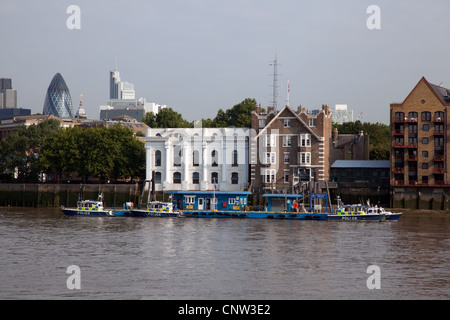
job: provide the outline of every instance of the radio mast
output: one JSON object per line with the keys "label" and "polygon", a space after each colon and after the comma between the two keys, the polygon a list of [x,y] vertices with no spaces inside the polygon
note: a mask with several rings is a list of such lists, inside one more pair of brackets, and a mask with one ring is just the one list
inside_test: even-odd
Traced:
{"label": "radio mast", "polygon": [[279,67],[277,56],[276,54],[273,63],[269,64],[274,67],[273,76],[273,90],[272,105],[274,108],[275,113],[277,111],[277,107],[278,87],[278,65]]}

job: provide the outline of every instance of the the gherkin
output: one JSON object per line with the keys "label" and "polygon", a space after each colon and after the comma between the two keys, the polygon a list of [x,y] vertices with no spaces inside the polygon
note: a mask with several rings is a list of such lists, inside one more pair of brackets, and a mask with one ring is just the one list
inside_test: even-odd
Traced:
{"label": "the gherkin", "polygon": [[50,114],[54,115],[58,117],[68,117],[73,118],[74,114],[71,96],[68,88],[63,78],[59,72],[53,78],[48,88],[44,104],[43,110],[43,114]]}

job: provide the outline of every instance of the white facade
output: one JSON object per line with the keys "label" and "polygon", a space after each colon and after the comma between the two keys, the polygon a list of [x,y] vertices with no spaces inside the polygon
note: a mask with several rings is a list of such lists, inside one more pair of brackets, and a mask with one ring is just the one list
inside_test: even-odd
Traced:
{"label": "white facade", "polygon": [[203,128],[186,128],[148,129],[145,140],[146,154],[146,180],[151,180],[153,171],[155,174],[155,190],[160,191],[178,190],[201,191],[241,191],[248,182],[249,168],[248,150],[250,130],[245,128]]}

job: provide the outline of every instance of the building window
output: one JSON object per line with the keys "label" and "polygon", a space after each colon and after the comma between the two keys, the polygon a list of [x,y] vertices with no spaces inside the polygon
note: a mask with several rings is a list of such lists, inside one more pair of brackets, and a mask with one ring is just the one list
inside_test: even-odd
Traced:
{"label": "building window", "polygon": [[428,151],[422,151],[422,157],[424,158],[428,158]]}
{"label": "building window", "polygon": [[428,138],[422,138],[422,144],[428,144]]}
{"label": "building window", "polygon": [[429,125],[428,124],[424,124],[422,128],[423,131],[429,131]]}
{"label": "building window", "polygon": [[284,170],[284,181],[285,183],[289,183],[289,170]]}
{"label": "building window", "polygon": [[233,172],[231,178],[231,184],[238,184],[239,180],[239,174],[237,172]]}
{"label": "building window", "polygon": [[396,112],[395,115],[395,120],[398,121],[404,121],[405,119],[405,114],[402,112]]}
{"label": "building window", "polygon": [[431,119],[431,112],[422,112],[421,115],[421,120],[424,121],[430,121]]}
{"label": "building window", "polygon": [[266,147],[275,147],[276,145],[275,140],[276,142],[276,136],[274,135],[266,135]]}
{"label": "building window", "polygon": [[193,166],[196,167],[194,166],[199,166],[200,160],[199,162],[200,158],[199,155],[199,151],[195,150],[197,151],[193,151]]}
{"label": "building window", "polygon": [[428,169],[428,163],[422,163],[422,169],[426,169],[424,170]]}
{"label": "building window", "polygon": [[411,120],[417,120],[418,116],[418,113],[416,112],[410,112],[409,111],[408,116]]}
{"label": "building window", "polygon": [[264,128],[266,125],[266,120],[264,119],[260,119],[259,122],[259,128]]}
{"label": "building window", "polygon": [[179,172],[174,172],[173,175],[173,183],[176,184],[181,184],[181,173]]}
{"label": "building window", "polygon": [[199,173],[197,172],[193,172],[193,173],[192,177],[193,181],[192,183],[195,184],[199,184],[200,176],[199,178]]}
{"label": "building window", "polygon": [[270,169],[272,170],[265,170],[263,171],[264,181],[266,183],[271,183],[275,182],[275,174],[276,170]]}
{"label": "building window", "polygon": [[181,166],[182,151],[180,146],[174,146],[173,161],[173,165],[176,166]]}
{"label": "building window", "polygon": [[290,162],[290,154],[289,152],[285,152],[284,155],[284,164],[289,164]]}
{"label": "building window", "polygon": [[160,167],[161,165],[161,151],[157,150],[155,153],[155,165],[156,167]]}
{"label": "building window", "polygon": [[238,151],[236,150],[234,150],[232,154],[233,159],[232,166],[236,166],[234,167],[238,166]]}
{"label": "building window", "polygon": [[195,200],[196,196],[185,196],[185,203],[186,205],[190,205],[195,204]]}
{"label": "building window", "polygon": [[216,184],[218,183],[218,173],[216,172],[212,172],[211,175],[211,183]]}
{"label": "building window", "polygon": [[292,136],[288,135],[284,135],[283,138],[283,147],[289,147],[291,146],[291,142]]}
{"label": "building window", "polygon": [[154,178],[155,184],[161,184],[162,178],[161,172],[155,172],[155,176]]}
{"label": "building window", "polygon": [[299,146],[304,147],[310,147],[311,145],[311,135],[309,134],[301,134],[300,137],[299,142]]}
{"label": "building window", "polygon": [[310,118],[309,121],[309,126],[311,127],[315,127],[316,125],[316,118]]}
{"label": "building window", "polygon": [[436,112],[435,112],[434,116],[436,121],[443,121],[444,119],[444,112],[440,111]]}
{"label": "building window", "polygon": [[211,154],[211,162],[213,167],[217,167],[218,165],[218,152],[215,150],[213,150]]}
{"label": "building window", "polygon": [[311,153],[309,152],[301,152],[300,155],[300,164],[311,164]]}
{"label": "building window", "polygon": [[290,126],[290,119],[284,119],[284,128],[289,128]]}
{"label": "building window", "polygon": [[267,152],[266,155],[265,164],[275,164],[276,162],[276,153],[274,152]]}

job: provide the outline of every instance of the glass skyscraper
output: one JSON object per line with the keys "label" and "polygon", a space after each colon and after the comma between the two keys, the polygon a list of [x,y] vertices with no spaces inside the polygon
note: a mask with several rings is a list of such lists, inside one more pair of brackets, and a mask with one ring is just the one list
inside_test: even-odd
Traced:
{"label": "glass skyscraper", "polygon": [[44,104],[43,110],[43,114],[50,114],[54,115],[58,117],[67,117],[71,118],[74,117],[74,113],[71,96],[68,88],[63,78],[59,72],[53,78],[48,88]]}

